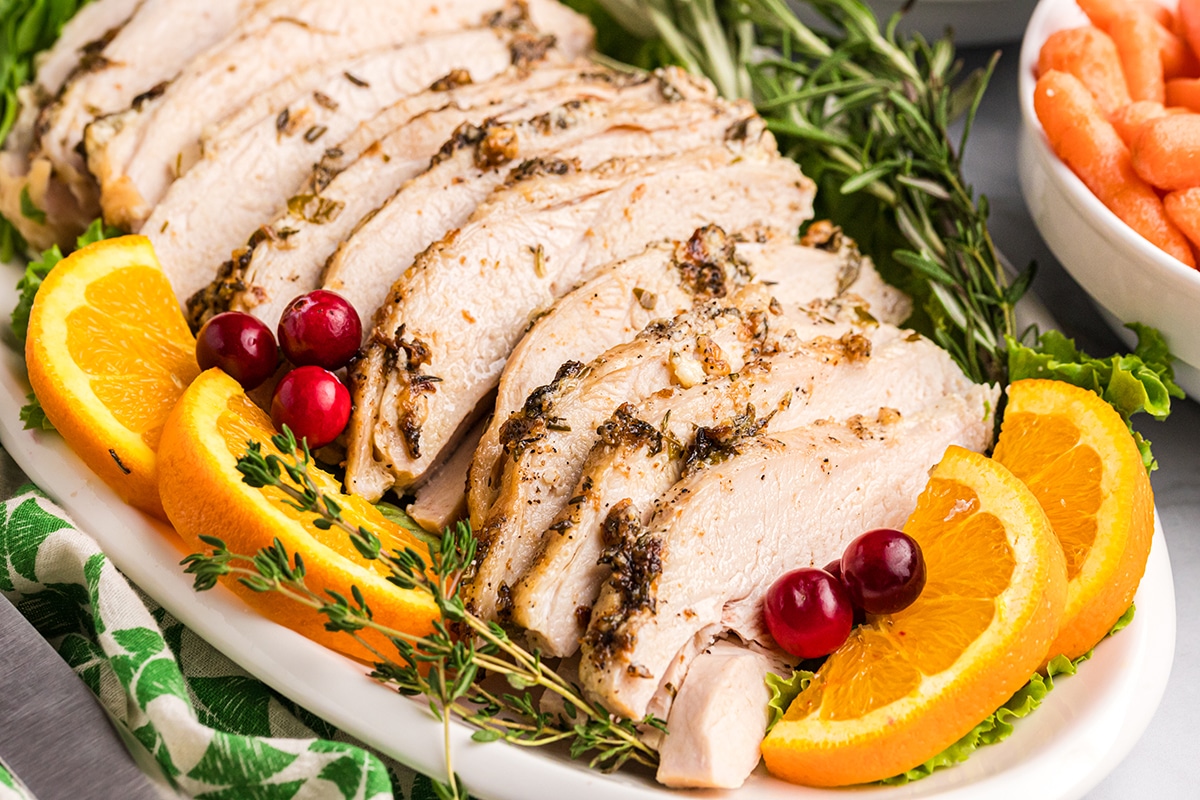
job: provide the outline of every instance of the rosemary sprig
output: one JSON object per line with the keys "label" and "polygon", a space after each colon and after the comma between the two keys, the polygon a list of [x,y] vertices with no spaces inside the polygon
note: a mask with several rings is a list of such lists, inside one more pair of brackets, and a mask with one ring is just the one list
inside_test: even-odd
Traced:
{"label": "rosemary sprig", "polygon": [[[252,441],[236,466],[248,485],[258,488],[273,486],[284,493],[284,503],[298,511],[315,515],[312,523],[323,530],[342,529],[360,555],[385,567],[392,585],[428,594],[440,612],[432,634],[418,636],[378,623],[358,586],[350,586],[350,597],[325,586],[319,591],[308,586],[304,561],[299,553],[289,553],[279,540],[253,555],[233,553],[219,537],[201,537],[213,550],[192,555],[182,560],[198,591],[210,590],[221,577],[232,577],[255,592],[274,592],[326,617],[325,629],[350,635],[377,658],[372,676],[404,695],[427,697],[431,712],[443,723],[448,780],[436,786],[440,800],[464,800],[468,795],[454,769],[450,740],[450,720],[456,716],[477,727],[473,737],[477,741],[504,740],[520,746],[542,746],[565,741],[573,758],[588,757],[590,767],[614,771],[630,761],[654,767],[658,754],[642,740],[638,728],[651,727],[665,730],[664,722],[651,716],[636,722],[619,718],[584,697],[580,687],[559,675],[540,655],[517,644],[500,625],[480,619],[467,609],[459,593],[460,580],[475,555],[476,539],[465,522],[444,530],[439,547],[422,554],[412,547],[387,551],[375,531],[346,522],[339,504],[320,489],[311,477],[312,459],[306,443],[299,443],[286,427],[271,443],[284,455],[264,454],[261,444]],[[530,690],[536,687],[556,695],[565,711],[560,715],[543,713]],[[395,654],[383,653],[361,634],[368,629],[384,636],[395,649]]]}
{"label": "rosemary sprig", "polygon": [[[821,214],[837,220],[876,261],[887,278],[916,297],[920,307],[910,324],[932,336],[975,381],[1004,381],[1006,337],[1019,338],[1013,309],[1032,279],[1032,267],[1010,284],[988,231],[986,199],[976,198],[962,177],[962,153],[993,65],[961,79],[950,39],[929,43],[917,35],[904,40],[895,33],[897,18],[884,28],[861,0],[809,0],[807,4],[823,16],[829,29],[818,32],[803,24],[783,0],[646,0],[638,10],[625,0],[600,0],[621,22],[634,30],[650,24],[678,62],[711,78],[724,96],[752,99],[782,146],[818,183]],[[964,133],[955,141],[950,135],[951,122],[965,116]]]}

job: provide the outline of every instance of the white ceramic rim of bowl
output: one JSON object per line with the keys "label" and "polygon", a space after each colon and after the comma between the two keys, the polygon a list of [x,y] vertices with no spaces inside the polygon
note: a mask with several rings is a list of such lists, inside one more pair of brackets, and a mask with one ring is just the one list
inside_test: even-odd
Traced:
{"label": "white ceramic rim of bowl", "polygon": [[[1150,243],[1105,206],[1052,150],[1034,108],[1035,70],[1041,48],[1050,34],[1067,26],[1051,22],[1051,18],[1069,14],[1072,7],[1077,12],[1080,24],[1087,24],[1086,18],[1073,0],[1040,0],[1028,24],[1019,57],[1019,97],[1027,144],[1032,148],[1044,172],[1083,216],[1098,224],[1094,226],[1118,245],[1137,254],[1141,261],[1137,266],[1151,271],[1152,275],[1174,283],[1183,282],[1194,289],[1200,300],[1200,273]],[[1081,284],[1086,284],[1087,275],[1081,275],[1078,267],[1064,260],[1063,265]],[[1191,363],[1200,363],[1200,357],[1186,359]],[[1035,223],[1041,229],[1042,223],[1035,217]]]}

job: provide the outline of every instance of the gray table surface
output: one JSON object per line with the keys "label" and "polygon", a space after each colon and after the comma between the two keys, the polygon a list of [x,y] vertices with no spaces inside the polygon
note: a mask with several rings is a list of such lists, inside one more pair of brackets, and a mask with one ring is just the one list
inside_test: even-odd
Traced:
{"label": "gray table surface", "polygon": [[[1146,734],[1129,755],[1087,798],[1091,800],[1126,800],[1149,797],[1159,800],[1193,799],[1200,796],[1200,750],[1194,742],[1196,720],[1200,719],[1200,407],[1190,401],[1176,402],[1172,417],[1166,423],[1144,422],[1140,428],[1152,441],[1161,468],[1153,477],[1157,506],[1164,526],[1174,574],[1178,615],[1178,632],[1175,663],[1166,694]],[[1013,264],[1022,265],[1036,259],[1041,269],[1035,289],[1065,331],[1095,356],[1113,352],[1119,345],[1083,292],[1058,265],[1039,236],[1021,198],[1016,169],[1016,144],[1020,121],[1017,99],[1016,46],[1007,48],[979,117],[966,160],[966,173],[976,190],[991,199],[993,236]],[[42,799],[78,797],[80,773],[88,762],[61,758],[43,749],[38,758],[48,769],[42,769],[16,751],[22,739],[14,728],[2,725],[10,735],[0,735],[0,756],[29,770],[26,779]],[[113,747],[116,739],[94,707],[89,711],[83,702],[84,716],[95,749],[118,761],[125,757]],[[20,721],[32,731],[38,723],[37,711],[52,715],[62,693],[87,693],[81,681],[59,686],[49,699],[44,692],[37,696],[43,709],[25,709]],[[0,458],[0,485],[12,487],[21,480],[7,456]],[[41,746],[67,753],[78,748],[78,739],[67,738]],[[17,642],[17,630],[0,626],[0,652]],[[12,692],[19,677],[0,671],[0,697]],[[129,797],[144,789],[125,771]],[[982,51],[967,52],[968,61],[979,62]],[[39,669],[54,670],[43,661]]]}

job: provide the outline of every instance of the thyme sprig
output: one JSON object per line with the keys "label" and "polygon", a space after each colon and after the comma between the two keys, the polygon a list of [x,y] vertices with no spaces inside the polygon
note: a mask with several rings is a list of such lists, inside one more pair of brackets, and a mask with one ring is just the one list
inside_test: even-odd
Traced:
{"label": "thyme sprig", "polygon": [[[611,771],[631,761],[653,767],[658,754],[640,738],[639,728],[651,727],[665,730],[664,722],[651,716],[635,722],[617,717],[584,697],[579,686],[558,674],[535,650],[530,651],[515,642],[501,626],[473,615],[458,593],[462,577],[475,556],[476,540],[468,524],[462,522],[443,531],[439,547],[432,547],[424,554],[409,546],[387,551],[377,533],[347,521],[338,502],[322,491],[311,476],[312,457],[305,442],[298,442],[287,427],[270,441],[282,455],[265,454],[261,444],[252,441],[236,466],[246,484],[256,488],[273,487],[285,494],[281,502],[302,513],[314,515],[313,524],[322,530],[341,529],[362,558],[382,564],[392,585],[428,595],[439,611],[431,633],[420,637],[377,622],[359,587],[351,586],[349,596],[324,586],[318,591],[308,585],[306,567],[300,553],[290,553],[279,540],[251,555],[231,552],[223,540],[209,536],[201,537],[213,550],[190,555],[182,561],[198,592],[213,588],[220,578],[231,577],[255,592],[273,592],[325,616],[325,629],[350,635],[377,659],[371,676],[404,695],[426,697],[432,714],[443,723],[448,781],[436,785],[440,800],[464,800],[466,792],[454,769],[450,735],[453,716],[476,726],[475,741],[503,740],[526,748],[566,742],[573,758],[587,758],[590,767]],[[539,688],[558,697],[562,714],[543,713],[531,691]],[[362,634],[371,630],[387,638],[396,653],[384,653]]]}
{"label": "thyme sprig", "polygon": [[[651,26],[676,60],[690,70],[710,77],[724,96],[752,99],[785,151],[818,182],[821,214],[837,220],[876,260],[885,276],[918,299],[918,313],[910,323],[935,339],[975,381],[1004,381],[1006,337],[1019,338],[1013,309],[1032,279],[1032,266],[1010,283],[987,228],[988,204],[962,178],[962,157],[971,126],[995,62],[963,78],[949,38],[930,43],[919,36],[903,38],[896,33],[897,16],[884,28],[861,0],[807,0],[827,23],[819,32],[804,24],[783,0],[647,0],[638,7],[623,0],[600,0],[631,31]],[[951,124],[959,116],[965,120],[961,137],[951,137]]]}

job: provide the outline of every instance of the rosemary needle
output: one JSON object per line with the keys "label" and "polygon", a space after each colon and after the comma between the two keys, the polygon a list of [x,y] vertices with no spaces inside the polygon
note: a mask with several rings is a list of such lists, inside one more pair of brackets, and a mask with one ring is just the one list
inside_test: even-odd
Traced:
{"label": "rosemary needle", "polygon": [[[623,0],[600,0],[623,25],[638,30],[650,25],[677,62],[712,79],[724,96],[752,99],[786,154],[796,159],[817,182],[822,215],[836,220],[875,260],[886,278],[913,296],[918,305],[910,324],[935,339],[976,382],[1004,382],[1006,337],[1017,338],[1014,308],[1033,276],[1031,267],[1010,284],[987,229],[987,204],[962,180],[961,155],[994,64],[962,77],[948,38],[930,44],[918,36],[903,40],[895,31],[896,18],[884,28],[861,0],[809,0],[828,24],[820,33],[805,25],[782,0],[647,0],[638,10]],[[965,115],[963,136],[952,142],[950,123]]]}

